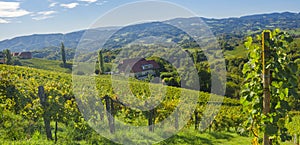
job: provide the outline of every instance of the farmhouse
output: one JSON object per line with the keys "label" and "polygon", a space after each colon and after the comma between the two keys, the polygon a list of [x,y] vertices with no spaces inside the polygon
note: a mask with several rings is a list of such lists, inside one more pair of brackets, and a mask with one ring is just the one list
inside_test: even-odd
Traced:
{"label": "farmhouse", "polygon": [[17,57],[19,57],[21,59],[31,59],[32,57],[32,53],[30,52],[16,52],[12,53],[12,56]]}
{"label": "farmhouse", "polygon": [[149,76],[148,75],[156,76],[157,73],[156,73],[159,68],[159,66],[155,61],[151,60],[147,60],[143,58],[134,58],[132,59],[128,59],[121,61],[118,67],[120,73],[123,73],[141,80],[145,79]]}

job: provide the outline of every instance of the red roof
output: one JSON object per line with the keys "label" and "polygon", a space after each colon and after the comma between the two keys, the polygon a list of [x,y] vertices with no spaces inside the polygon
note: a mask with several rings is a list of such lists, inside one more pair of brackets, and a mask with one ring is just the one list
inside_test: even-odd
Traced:
{"label": "red roof", "polygon": [[[130,71],[134,73],[141,72],[147,70],[158,69],[159,67],[159,65],[153,60],[146,60],[143,58],[135,58],[131,59],[123,60],[123,63],[122,61],[119,67],[119,69],[121,72],[125,72],[126,69],[131,68]],[[142,66],[148,65],[151,64],[152,64],[153,67],[151,68],[145,69],[144,70]]]}
{"label": "red roof", "polygon": [[29,59],[32,58],[32,53],[30,52],[16,52],[12,53],[13,56],[17,56],[21,58]]}

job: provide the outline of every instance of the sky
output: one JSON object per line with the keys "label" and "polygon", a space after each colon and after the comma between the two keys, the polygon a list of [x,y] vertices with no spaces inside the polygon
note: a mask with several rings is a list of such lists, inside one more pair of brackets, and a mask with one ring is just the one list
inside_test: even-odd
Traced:
{"label": "sky", "polygon": [[[66,33],[79,30],[86,29],[93,27],[120,26],[125,25],[139,21],[165,20],[177,17],[187,17],[198,16],[210,18],[219,18],[238,17],[247,15],[267,13],[278,12],[300,12],[300,0],[163,0],[148,1],[142,0],[137,1],[135,0],[0,0],[0,40],[10,39],[19,36],[35,34],[60,33]],[[157,3],[152,5],[151,3]]]}

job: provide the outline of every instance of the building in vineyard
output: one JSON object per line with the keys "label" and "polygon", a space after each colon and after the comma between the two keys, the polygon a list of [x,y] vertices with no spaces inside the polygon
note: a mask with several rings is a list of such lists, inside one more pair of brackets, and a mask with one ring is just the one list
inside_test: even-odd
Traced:
{"label": "building in vineyard", "polygon": [[16,52],[12,53],[12,56],[17,57],[19,57],[21,59],[31,59],[32,57],[32,53],[30,52]]}
{"label": "building in vineyard", "polygon": [[160,68],[158,64],[153,60],[147,60],[143,58],[134,58],[132,59],[128,59],[121,61],[118,67],[119,73],[129,76],[134,77],[141,80],[148,78],[149,75],[154,76],[158,75],[157,74],[158,69]]}

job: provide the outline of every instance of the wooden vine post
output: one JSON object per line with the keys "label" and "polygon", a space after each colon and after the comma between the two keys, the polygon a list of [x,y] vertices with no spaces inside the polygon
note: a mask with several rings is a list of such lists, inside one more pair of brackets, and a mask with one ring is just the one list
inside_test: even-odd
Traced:
{"label": "wooden vine post", "polygon": [[112,131],[114,134],[115,130],[115,122],[114,113],[115,115],[114,101],[111,97],[110,99],[110,103],[111,107],[110,106],[111,114],[112,127]]}
{"label": "wooden vine post", "polygon": [[179,113],[178,108],[176,108],[175,113],[175,129],[178,130],[179,128]]}
{"label": "wooden vine post", "polygon": [[198,115],[198,111],[196,111],[194,112],[195,120],[195,130],[198,130],[199,126],[199,120]]}
{"label": "wooden vine post", "polygon": [[155,116],[155,112],[154,114],[155,109],[151,109],[150,111],[149,109],[149,115],[148,122],[149,130],[150,132],[154,132],[154,126]]}
{"label": "wooden vine post", "polygon": [[[146,115],[148,119],[148,128],[150,132],[154,132],[154,128],[155,118],[155,108],[152,109],[148,111],[147,111]],[[145,105],[145,106],[149,107],[150,106],[148,102],[146,100]]]}
{"label": "wooden vine post", "polygon": [[113,101],[109,96],[105,96],[104,98],[106,105],[106,110],[108,122],[109,123],[110,133],[114,134],[115,130],[114,122],[113,111],[114,111],[113,108],[114,110],[113,105]]}
{"label": "wooden vine post", "polygon": [[47,102],[47,97],[44,92],[44,88],[43,86],[39,86],[38,89],[38,95],[40,99],[40,102],[44,111],[43,116],[45,126],[46,134],[48,140],[53,140],[51,131],[50,120],[49,108],[49,104]]}
{"label": "wooden vine post", "polygon": [[[270,68],[267,68],[267,62],[269,61],[270,55],[270,43],[269,45],[270,39],[270,32],[263,32],[262,37],[262,60],[263,70],[262,74],[263,80],[263,114],[267,116],[270,111],[270,88],[269,90],[270,82]],[[263,144],[266,145],[271,145],[269,137],[265,132],[263,136]]]}

